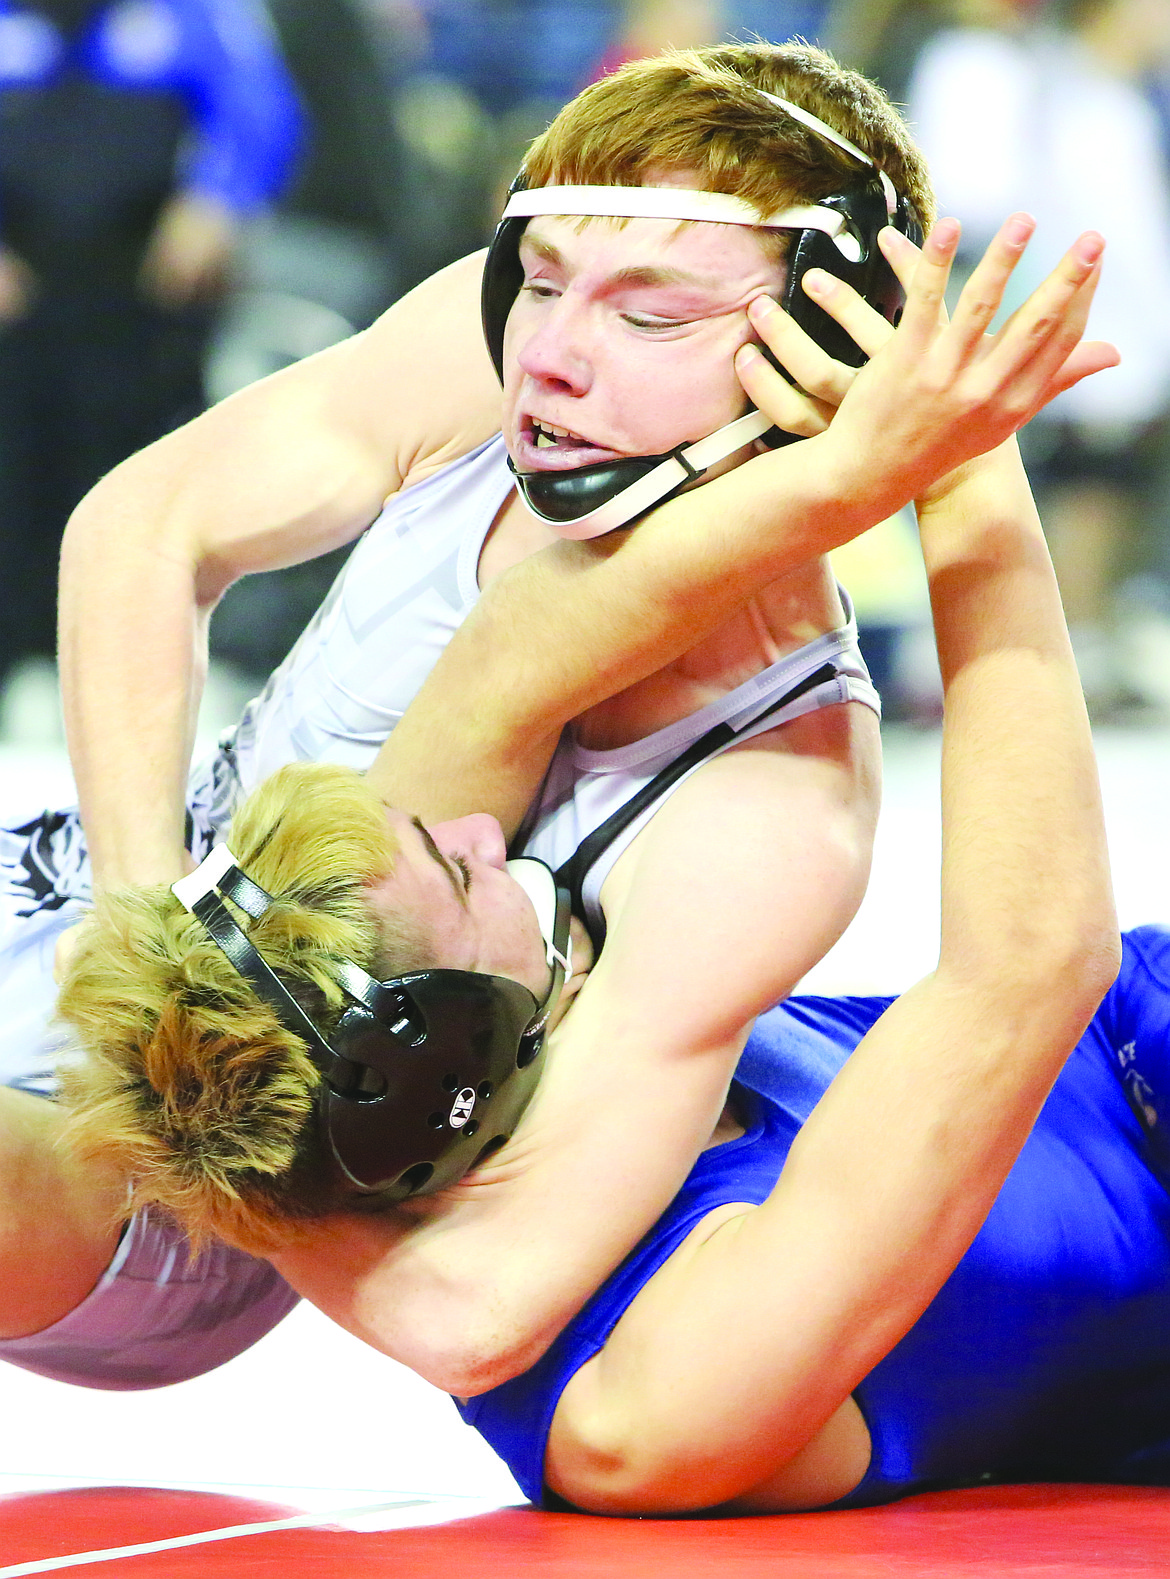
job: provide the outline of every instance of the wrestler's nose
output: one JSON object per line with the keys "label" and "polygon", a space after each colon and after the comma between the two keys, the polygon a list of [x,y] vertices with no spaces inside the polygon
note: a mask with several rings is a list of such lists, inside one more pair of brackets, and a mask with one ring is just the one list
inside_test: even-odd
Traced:
{"label": "wrestler's nose", "polygon": [[500,823],[488,813],[470,815],[457,819],[429,825],[429,831],[437,846],[444,855],[468,855],[488,865],[502,869],[507,859],[506,841]]}
{"label": "wrestler's nose", "polygon": [[578,306],[563,297],[544,312],[539,323],[532,326],[517,348],[518,365],[527,377],[543,384],[551,384],[577,395],[586,393],[592,381],[592,372],[587,343],[587,325]]}

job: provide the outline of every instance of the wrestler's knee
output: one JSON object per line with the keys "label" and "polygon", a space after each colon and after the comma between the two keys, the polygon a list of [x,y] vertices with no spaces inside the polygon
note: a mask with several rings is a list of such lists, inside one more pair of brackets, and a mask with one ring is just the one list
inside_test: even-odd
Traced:
{"label": "wrestler's knee", "polygon": [[0,1087],[0,1338],[20,1337],[37,1332],[61,1319],[91,1291],[110,1261],[119,1239],[119,1206],[125,1196],[125,1183],[71,1155],[59,1142],[64,1118],[52,1102],[18,1091]]}

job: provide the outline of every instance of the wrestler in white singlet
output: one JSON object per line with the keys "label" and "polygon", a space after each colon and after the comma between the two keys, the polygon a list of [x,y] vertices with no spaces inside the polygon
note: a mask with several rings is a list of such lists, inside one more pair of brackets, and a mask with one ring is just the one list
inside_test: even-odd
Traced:
{"label": "wrestler in white singlet", "polygon": [[[238,801],[288,760],[326,760],[365,770],[478,597],[477,568],[486,536],[513,483],[500,436],[394,498],[356,546],[324,603],[286,659],[209,761],[193,772],[188,791],[190,849],[200,859],[226,827]],[[45,1333],[0,1344],[0,1358],[84,1385],[129,1388],[163,1385],[214,1368],[255,1341],[290,1309],[296,1298],[268,1264],[220,1246],[189,1263],[180,1231],[149,1211],[134,1218],[103,1281],[81,1306]],[[817,638],[695,713],[634,743],[609,750],[586,750],[566,730],[516,847],[556,868],[570,858],[584,839],[716,724],[728,723],[741,741],[822,706],[853,699],[878,710],[846,598],[847,626]],[[53,951],[58,934],[79,919],[90,897],[89,864],[77,809],[7,818],[0,827],[0,1082],[50,1094],[54,1065],[68,1049],[51,1022],[54,1004]],[[607,845],[588,871],[581,895],[586,921],[597,928],[601,884],[619,855],[661,803],[659,799]],[[827,664],[835,672],[787,707],[759,716]]]}

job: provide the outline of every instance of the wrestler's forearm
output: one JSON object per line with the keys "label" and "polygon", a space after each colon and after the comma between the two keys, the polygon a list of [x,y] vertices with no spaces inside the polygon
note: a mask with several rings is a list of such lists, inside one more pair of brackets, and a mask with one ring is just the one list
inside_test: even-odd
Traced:
{"label": "wrestler's forearm", "polygon": [[942,945],[938,969],[892,1007],[857,1048],[800,1133],[770,1200],[724,1228],[667,1276],[610,1341],[597,1437],[614,1449],[588,1500],[601,1511],[675,1511],[752,1493],[743,1506],[782,1507],[784,1468],[820,1431],[856,1385],[916,1320],[977,1232],[1055,1077],[1117,967],[1117,942],[1090,735],[1046,548],[1018,462],[1004,453],[923,517],[923,539],[945,685]]}
{"label": "wrestler's forearm", "polygon": [[377,486],[332,487],[326,495],[248,485],[248,445],[232,450],[232,412],[219,408],[116,469],[79,505],[66,532],[61,561],[60,656],[67,734],[96,880],[100,885],[170,881],[182,871],[184,792],[205,665],[209,616],[224,589],[240,574],[306,558],[354,535],[381,503]]}
{"label": "wrestler's forearm", "polygon": [[437,820],[488,807],[512,830],[526,811],[565,723],[673,661],[715,629],[767,584],[801,573],[815,581],[817,557],[876,522],[865,501],[841,502],[824,486],[814,439],[785,451],[757,457],[732,473],[668,503],[632,530],[589,542],[559,542],[522,561],[493,582],[447,646],[369,771],[371,780],[390,801]]}
{"label": "wrestler's forearm", "polygon": [[85,505],[66,538],[61,565],[59,653],[67,733],[96,885],[168,882],[183,873],[185,788],[195,719],[206,660],[208,609],[197,607],[192,567],[160,553],[127,522],[123,530],[89,530]]}

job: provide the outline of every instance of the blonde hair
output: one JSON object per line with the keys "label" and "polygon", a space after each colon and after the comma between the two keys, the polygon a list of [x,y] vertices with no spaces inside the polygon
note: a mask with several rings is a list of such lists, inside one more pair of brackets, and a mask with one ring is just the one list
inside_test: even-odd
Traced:
{"label": "blonde hair", "polygon": [[592,84],[568,104],[530,148],[522,169],[529,187],[565,184],[642,185],[668,172],[690,174],[702,189],[738,196],[765,213],[795,204],[813,202],[859,180],[859,162],[763,98],[754,88],[781,97],[812,113],[863,150],[884,170],[925,228],[933,221],[935,206],[926,164],[896,109],[875,82],[840,65],[824,50],[796,42],[787,44],[725,44],[698,50],[678,50],[631,62]]}
{"label": "blonde hair", "polygon": [[[322,1078],[303,1041],[283,1026],[166,886],[113,891],[99,899],[67,971],[58,1011],[79,1038],[85,1057],[63,1071],[64,1098],[72,1110],[67,1140],[82,1154],[123,1169],[131,1184],[126,1213],[157,1203],[181,1221],[196,1246],[213,1235],[262,1255],[298,1238],[299,1224],[337,1209],[341,1198],[313,1120],[314,1097]],[[426,941],[415,926],[388,927],[367,902],[365,887],[392,872],[397,848],[382,803],[357,773],[337,766],[299,763],[284,767],[246,799],[232,822],[228,841],[244,871],[277,900],[261,921],[238,917],[257,949],[314,1022],[328,1035],[347,1005],[333,968],[344,957],[382,979],[428,962]]]}

